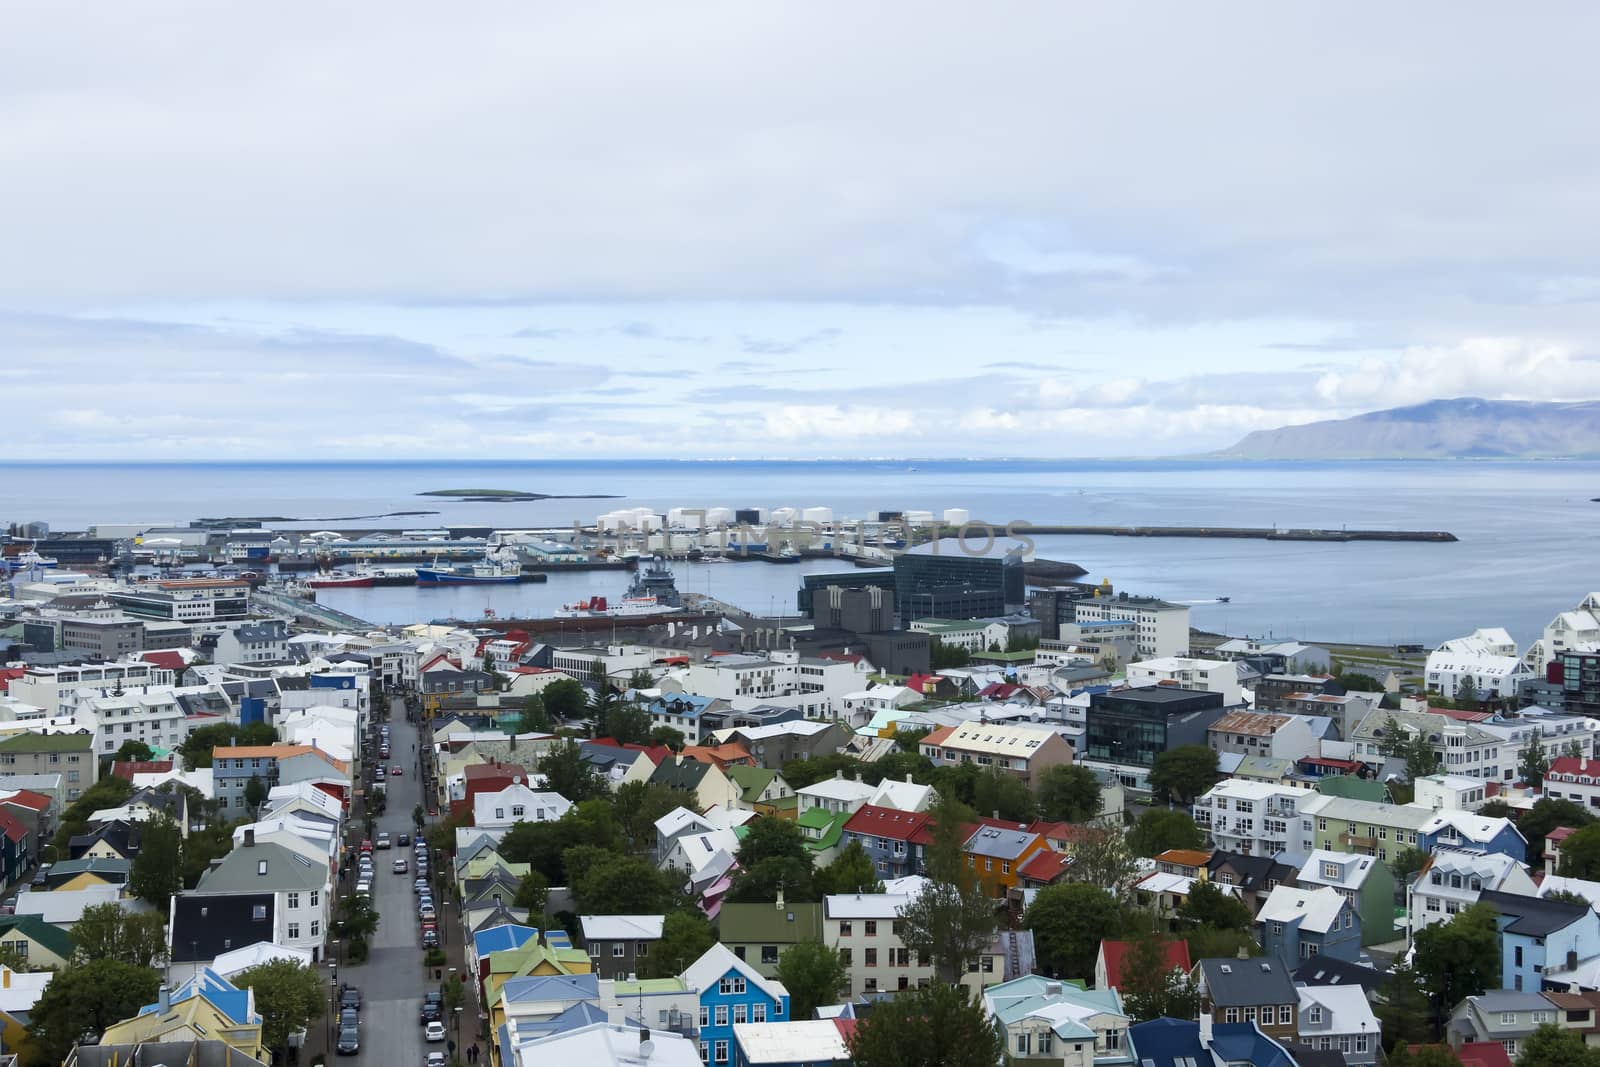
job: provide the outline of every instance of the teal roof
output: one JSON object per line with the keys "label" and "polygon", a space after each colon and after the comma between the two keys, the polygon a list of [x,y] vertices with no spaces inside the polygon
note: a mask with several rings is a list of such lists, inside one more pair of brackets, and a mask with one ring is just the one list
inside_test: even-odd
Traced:
{"label": "teal roof", "polygon": [[985,1000],[1002,1023],[1008,1025],[1024,1018],[1035,1017],[1049,1020],[1054,1033],[1063,1040],[1094,1039],[1094,1031],[1080,1020],[1095,1014],[1126,1015],[1120,995],[1115,989],[1087,990],[1067,982],[1060,982],[1037,975],[1028,975],[984,990]]}
{"label": "teal roof", "polygon": [[46,948],[64,960],[70,960],[74,950],[74,944],[69,933],[64,929],[46,922],[36,914],[0,916],[0,940],[5,940],[7,935],[15,931]]}

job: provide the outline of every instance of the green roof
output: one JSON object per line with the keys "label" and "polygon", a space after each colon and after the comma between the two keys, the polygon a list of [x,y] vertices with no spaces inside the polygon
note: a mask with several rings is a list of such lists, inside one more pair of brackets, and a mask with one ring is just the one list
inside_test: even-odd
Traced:
{"label": "green roof", "polygon": [[1335,775],[1321,778],[1316,783],[1316,791],[1325,795],[1343,798],[1373,802],[1386,802],[1390,799],[1388,786],[1383,782],[1372,779],[1365,779],[1349,775]]}
{"label": "green roof", "polygon": [[821,807],[812,807],[798,815],[797,824],[804,829],[822,829],[832,822],[836,813],[832,813]]}
{"label": "green roof", "polygon": [[91,732],[68,733],[39,733],[31,731],[24,731],[0,740],[0,752],[15,753],[39,753],[79,751],[88,753],[92,748],[93,736]]}
{"label": "green roof", "polygon": [[742,765],[732,765],[724,769],[724,774],[742,790],[742,798],[747,802],[753,802],[772,782],[777,776],[777,771]]}
{"label": "green roof", "polygon": [[82,873],[129,875],[132,861],[119,857],[87,857],[79,859],[60,861],[52,866],[49,872],[52,881],[60,876],[72,877]]}
{"label": "green roof", "polygon": [[823,934],[822,903],[796,903],[779,908],[775,903],[724,903],[718,917],[719,940],[730,943],[776,943],[791,944],[807,938],[821,941]]}
{"label": "green roof", "polygon": [[35,914],[0,916],[0,939],[13,931],[17,931],[46,948],[64,960],[70,960],[74,950],[74,943],[66,930],[48,923]]}
{"label": "green roof", "polygon": [[682,978],[674,977],[670,978],[647,979],[632,981],[618,980],[614,982],[613,993],[618,996],[665,993],[678,993],[686,991],[686,986]]}
{"label": "green roof", "polygon": [[797,809],[799,799],[798,795],[792,793],[787,796],[769,802],[769,806],[776,812],[785,811],[791,811]]}
{"label": "green roof", "polygon": [[797,820],[802,829],[819,829],[823,832],[818,838],[806,837],[805,845],[810,851],[817,852],[824,851],[837,845],[842,837],[842,828],[851,815],[847,812],[830,813],[820,808],[810,808]]}
{"label": "green roof", "polygon": [[999,662],[1030,662],[1034,660],[1037,654],[1035,650],[1022,650],[1013,652],[1001,652],[985,651],[972,653],[971,658],[975,660],[981,660]]}

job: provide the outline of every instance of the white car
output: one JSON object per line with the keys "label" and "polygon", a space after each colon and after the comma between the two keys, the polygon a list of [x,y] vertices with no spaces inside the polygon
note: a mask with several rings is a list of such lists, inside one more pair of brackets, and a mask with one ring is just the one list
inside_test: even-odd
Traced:
{"label": "white car", "polygon": [[432,1021],[426,1024],[425,1033],[425,1040],[428,1042],[441,1042],[445,1040],[446,1032],[443,1023],[439,1021]]}
{"label": "white car", "polygon": [[371,896],[371,883],[365,880],[357,881],[354,891],[357,895]]}

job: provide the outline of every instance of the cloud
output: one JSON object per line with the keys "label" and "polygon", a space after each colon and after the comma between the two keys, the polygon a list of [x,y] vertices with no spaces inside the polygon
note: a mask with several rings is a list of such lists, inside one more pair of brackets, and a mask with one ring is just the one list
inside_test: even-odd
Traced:
{"label": "cloud", "polygon": [[1449,347],[1413,347],[1393,359],[1372,358],[1346,370],[1326,373],[1317,381],[1316,392],[1327,403],[1346,408],[1373,408],[1417,403],[1441,397],[1475,396],[1492,399],[1557,401],[1600,395],[1600,366],[1578,356],[1564,346],[1512,338],[1476,338]]}
{"label": "cloud", "polygon": [[792,354],[806,349],[830,344],[842,335],[843,331],[838,328],[825,328],[802,336],[789,339],[764,338],[745,336],[739,339],[743,351],[753,354],[769,355]]}

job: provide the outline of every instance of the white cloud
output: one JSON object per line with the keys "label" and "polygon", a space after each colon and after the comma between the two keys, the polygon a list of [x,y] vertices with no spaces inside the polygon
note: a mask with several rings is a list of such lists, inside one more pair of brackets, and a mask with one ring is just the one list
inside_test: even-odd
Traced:
{"label": "white cloud", "polygon": [[1581,359],[1563,345],[1508,338],[1474,338],[1449,347],[1411,347],[1393,358],[1368,358],[1351,369],[1325,373],[1317,383],[1317,395],[1340,408],[1376,408],[1416,403],[1440,397],[1478,396],[1483,398],[1555,401],[1600,395],[1600,362]]}

